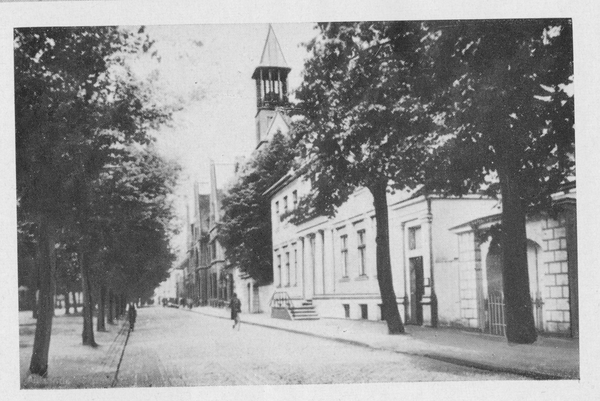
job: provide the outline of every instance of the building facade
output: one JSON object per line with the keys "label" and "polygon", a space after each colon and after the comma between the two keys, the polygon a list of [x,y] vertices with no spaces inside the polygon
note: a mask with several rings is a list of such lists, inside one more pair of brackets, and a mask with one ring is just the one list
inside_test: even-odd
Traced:
{"label": "building facade", "polygon": [[[401,315],[408,324],[457,326],[500,335],[505,334],[500,253],[498,248],[489,237],[482,238],[481,233],[500,221],[499,201],[475,195],[458,198],[419,195],[404,192],[388,196],[391,264],[394,287]],[[266,193],[271,199],[273,230],[273,293],[285,294],[297,305],[311,300],[322,317],[383,320],[376,270],[375,218],[372,195],[365,188],[356,191],[333,218],[317,217],[296,225],[289,222],[290,211],[297,207],[298,199],[310,191],[310,182],[297,175],[291,174],[281,180]],[[529,216],[527,222],[529,277],[536,324],[540,332],[578,336],[577,270],[575,192],[574,186],[555,196],[555,206],[561,211],[555,216],[540,214]]]}
{"label": "building facade", "polygon": [[[388,196],[391,260],[393,283],[401,315],[408,324],[457,326],[500,335],[505,335],[504,308],[501,271],[502,266],[497,245],[489,239],[483,241],[480,234],[500,221],[500,201],[476,195],[454,198],[421,195],[406,192]],[[290,173],[266,192],[271,204],[273,251],[273,283],[270,299],[289,299],[296,306],[312,302],[322,317],[382,320],[381,299],[376,272],[375,216],[372,195],[365,189],[358,189],[339,210],[334,218],[317,217],[295,225],[289,222],[290,214],[297,206],[299,199],[310,191],[310,183],[297,173]],[[536,327],[542,332],[578,337],[577,267],[575,194],[574,186],[555,196],[555,204],[562,211],[557,215],[531,215],[527,221],[529,276]],[[253,77],[257,82],[257,134],[258,148],[276,129],[288,134],[289,124],[282,101],[287,98],[285,79],[289,70],[282,55],[273,56],[272,62],[265,62],[265,55],[277,54],[278,43],[269,43],[272,33],[270,29],[262,60]]]}
{"label": "building facade", "polygon": [[[554,214],[538,213],[528,216],[526,225],[529,281],[535,325],[539,332],[554,333],[575,337],[579,336],[576,200],[576,189],[573,183],[554,196]],[[457,237],[459,250],[458,261],[460,284],[461,325],[494,334],[504,335],[502,264],[499,244],[488,237],[482,237],[477,234],[500,222],[500,214],[496,214],[466,222],[450,229]]]}

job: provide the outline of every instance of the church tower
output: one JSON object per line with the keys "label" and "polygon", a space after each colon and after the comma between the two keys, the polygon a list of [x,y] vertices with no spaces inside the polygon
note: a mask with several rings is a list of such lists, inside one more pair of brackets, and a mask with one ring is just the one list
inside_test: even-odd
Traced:
{"label": "church tower", "polygon": [[269,29],[266,41],[263,50],[260,62],[253,73],[252,78],[256,83],[257,113],[255,118],[256,122],[256,128],[257,148],[268,139],[269,128],[280,113],[278,109],[288,104],[287,89],[287,77],[290,70],[284,57],[277,39],[271,25],[269,25]]}

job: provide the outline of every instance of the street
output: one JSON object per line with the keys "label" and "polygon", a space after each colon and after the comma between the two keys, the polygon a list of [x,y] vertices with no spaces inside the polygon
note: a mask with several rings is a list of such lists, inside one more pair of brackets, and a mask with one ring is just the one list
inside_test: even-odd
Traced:
{"label": "street", "polygon": [[375,350],[242,323],[241,331],[233,330],[231,321],[204,315],[186,310],[157,307],[139,309],[135,331],[131,332],[119,370],[117,387],[195,386],[216,385],[263,385],[395,382],[414,381],[520,379],[520,376],[492,373],[433,360],[384,351]]}

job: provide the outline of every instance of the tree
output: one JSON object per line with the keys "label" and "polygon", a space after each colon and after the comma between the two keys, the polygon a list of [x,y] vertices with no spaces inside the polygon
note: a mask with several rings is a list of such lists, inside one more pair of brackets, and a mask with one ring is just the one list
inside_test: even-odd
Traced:
{"label": "tree", "polygon": [[174,259],[174,254],[170,246],[171,236],[176,230],[173,224],[174,214],[171,196],[175,186],[179,167],[176,163],[165,160],[151,147],[138,148],[130,147],[127,152],[105,168],[97,181],[94,192],[94,203],[95,213],[91,217],[91,223],[97,236],[100,251],[94,275],[98,283],[115,289],[126,290],[130,300],[144,297],[167,277],[167,271]]}
{"label": "tree", "polygon": [[[57,270],[56,274],[57,286],[57,294],[63,294],[65,298],[65,313],[70,314],[69,310],[71,305],[70,298],[70,293],[77,291],[81,288],[81,278],[75,252],[73,252],[70,246],[68,246],[66,241],[62,240],[61,245],[57,250]],[[76,305],[74,305],[74,312],[77,312]]]}
{"label": "tree", "polygon": [[368,188],[372,196],[376,215],[377,274],[384,314],[390,334],[404,333],[392,281],[389,240],[387,194],[392,189],[413,189],[421,183],[423,155],[427,148],[422,133],[432,129],[432,122],[423,103],[412,95],[415,86],[429,87],[418,70],[421,24],[416,22],[396,23],[361,22],[357,23],[333,23],[319,24],[320,35],[306,46],[312,57],[305,63],[304,80],[296,94],[298,100],[297,113],[303,117],[299,124],[298,132],[310,161],[307,165],[307,175],[311,181],[313,190],[300,209],[306,212],[332,216],[354,190],[360,187]]}
{"label": "tree", "polygon": [[[39,310],[30,369],[31,374],[46,375],[52,321],[56,263],[55,247],[61,227],[68,223],[73,228],[78,216],[83,216],[89,194],[89,185],[110,156],[118,151],[112,144],[149,143],[148,130],[168,120],[171,111],[152,102],[149,89],[136,80],[124,61],[128,54],[143,53],[153,45],[141,28],[136,34],[113,27],[84,27],[80,28],[24,28],[15,30],[15,94],[16,128],[17,192],[19,215],[35,223],[36,228],[39,293]],[[115,130],[119,135],[106,135]]]}
{"label": "tree", "polygon": [[491,21],[445,21],[426,24],[430,33],[423,42],[431,62],[431,81],[438,85],[436,111],[444,125],[437,132],[437,147],[430,158],[426,186],[433,190],[441,190],[447,194],[459,195],[485,188],[492,195],[502,195],[501,241],[507,334],[508,342],[533,343],[536,338],[529,287],[525,225],[527,212],[532,209],[549,209],[552,195],[570,176],[574,178],[574,99],[569,89],[573,81],[573,42],[571,20],[495,20]]}
{"label": "tree", "polygon": [[278,132],[266,146],[260,149],[242,169],[235,184],[229,189],[223,200],[224,215],[219,231],[219,235],[225,250],[226,257],[230,264],[237,267],[243,272],[261,284],[271,283],[273,279],[272,262],[272,233],[270,203],[262,194],[289,172],[294,165],[294,146],[289,138]]}

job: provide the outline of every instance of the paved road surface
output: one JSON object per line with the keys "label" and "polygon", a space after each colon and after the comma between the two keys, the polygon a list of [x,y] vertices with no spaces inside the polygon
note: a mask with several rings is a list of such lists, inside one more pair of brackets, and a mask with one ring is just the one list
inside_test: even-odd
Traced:
{"label": "paved road surface", "polygon": [[520,379],[518,376],[495,374],[432,360],[360,347],[267,328],[242,324],[241,331],[233,330],[230,321],[178,309],[154,307],[138,309],[138,320],[135,331],[131,333],[119,371],[117,387],[233,385],[260,385],[395,382],[412,381]]}

